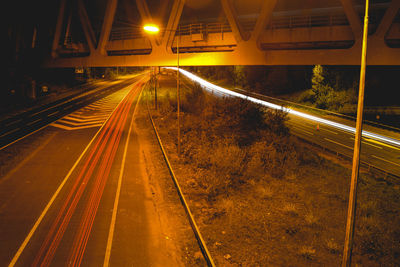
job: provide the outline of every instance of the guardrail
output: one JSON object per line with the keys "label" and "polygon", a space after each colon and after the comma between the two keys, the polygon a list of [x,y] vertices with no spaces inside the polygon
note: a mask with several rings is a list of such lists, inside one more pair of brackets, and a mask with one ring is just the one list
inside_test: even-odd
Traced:
{"label": "guardrail", "polygon": [[[295,107],[307,110],[316,113],[328,115],[332,115],[338,117],[348,119],[355,119],[349,116],[337,113],[310,107],[296,103],[275,98],[263,95],[257,93],[249,92],[235,87],[236,91],[237,91],[246,95],[251,96],[265,100],[271,101],[273,103],[288,107]],[[360,160],[360,166],[369,171],[373,173],[379,173],[384,175],[384,179],[390,182],[396,181],[398,183],[400,176],[392,173],[384,169],[362,160]],[[310,140],[298,137],[310,144],[320,149],[324,152],[327,152],[333,155],[336,155],[336,157],[352,161],[353,153],[347,154],[343,153],[330,149]],[[375,126],[383,126],[372,122],[366,122],[369,124],[375,124]]]}
{"label": "guardrail", "polygon": [[334,26],[347,25],[349,24],[347,18],[345,14],[331,14],[327,15],[304,15],[306,16],[298,15],[286,17],[280,17],[272,18],[271,23],[266,28],[270,29],[293,28],[308,27]]}

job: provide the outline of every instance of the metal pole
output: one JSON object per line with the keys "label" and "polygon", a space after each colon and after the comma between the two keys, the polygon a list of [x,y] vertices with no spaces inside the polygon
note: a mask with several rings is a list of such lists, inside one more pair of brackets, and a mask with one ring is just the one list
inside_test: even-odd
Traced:
{"label": "metal pole", "polygon": [[[180,156],[180,152],[181,150],[180,145],[181,147],[180,128],[180,83],[179,64],[179,35],[176,35],[177,43],[177,114],[178,132],[178,141],[177,148],[178,156]],[[180,26],[178,26],[178,33],[180,33]]]}
{"label": "metal pole", "polygon": [[360,149],[362,134],[362,122],[363,112],[364,92],[365,82],[366,60],[367,47],[368,27],[368,14],[369,0],[366,0],[365,9],[364,25],[363,36],[362,48],[361,67],[360,74],[359,93],[357,113],[356,129],[353,159],[352,173],[349,197],[345,240],[343,256],[342,263],[342,267],[347,267],[351,265],[352,248],[353,242],[355,221],[356,201],[358,176],[359,172],[360,153]]}
{"label": "metal pole", "polygon": [[157,110],[157,75],[155,67],[156,68],[155,66],[154,69],[154,74],[153,78],[154,82],[154,88],[155,98],[154,100],[155,110]]}

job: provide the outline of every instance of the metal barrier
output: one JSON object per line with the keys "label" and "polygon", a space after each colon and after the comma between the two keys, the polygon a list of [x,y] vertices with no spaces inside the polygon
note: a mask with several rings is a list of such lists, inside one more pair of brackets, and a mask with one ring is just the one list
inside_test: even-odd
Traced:
{"label": "metal barrier", "polygon": [[307,15],[303,16],[299,15],[287,17],[281,17],[273,18],[271,22],[267,27],[269,29],[293,28],[310,27],[334,26],[347,25],[349,24],[345,14],[333,14],[329,15]]}

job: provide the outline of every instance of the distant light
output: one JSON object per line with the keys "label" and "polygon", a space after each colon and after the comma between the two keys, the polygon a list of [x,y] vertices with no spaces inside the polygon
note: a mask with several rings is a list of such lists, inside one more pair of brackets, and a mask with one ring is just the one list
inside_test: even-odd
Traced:
{"label": "distant light", "polygon": [[158,26],[154,24],[146,24],[143,28],[145,31],[151,34],[155,34],[159,32],[159,30],[160,30]]}

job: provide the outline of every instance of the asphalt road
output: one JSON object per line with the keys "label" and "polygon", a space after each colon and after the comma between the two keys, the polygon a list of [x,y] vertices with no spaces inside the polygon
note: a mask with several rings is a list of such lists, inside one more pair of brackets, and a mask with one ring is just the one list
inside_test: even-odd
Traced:
{"label": "asphalt road", "polygon": [[72,112],[106,96],[111,93],[116,91],[130,84],[136,78],[131,78],[118,81],[112,81],[106,82],[101,86],[93,87],[93,85],[87,86],[85,93],[79,92],[70,96],[63,98],[45,105],[29,109],[14,116],[1,120],[0,121],[0,148],[10,144],[16,140],[29,134],[66,115]]}
{"label": "asphalt road", "polygon": [[[290,120],[288,122],[288,126],[293,134],[302,138],[303,139],[329,150],[352,158],[354,146],[354,134],[325,124],[321,124],[302,118],[294,116],[290,116]],[[363,137],[361,145],[361,154],[360,158],[365,164],[375,166],[382,170],[397,176],[400,177],[400,147],[392,145],[379,141]]]}
{"label": "asphalt road", "polygon": [[[165,193],[173,196],[171,202],[155,202],[156,197],[161,198],[162,190],[157,190],[158,180],[149,181],[149,172],[157,162],[162,162],[161,153],[158,159],[144,148],[146,142],[139,134],[141,125],[136,122],[143,85],[149,77],[141,76],[120,86],[111,94],[82,108],[80,104],[87,100],[78,100],[73,112],[55,121],[51,118],[52,124],[41,128],[41,123],[30,123],[41,129],[0,149],[0,164],[1,168],[0,187],[0,266],[161,266],[181,266],[183,257],[173,241],[187,247],[196,247],[196,241],[185,218],[183,209],[179,204],[179,199],[174,190],[166,169],[166,181],[170,181],[171,192]],[[42,119],[55,110],[45,110],[38,113]],[[162,171],[157,173],[157,178],[162,178]],[[34,114],[23,117],[35,119]],[[176,228],[182,229],[182,234],[178,234]],[[162,205],[164,209],[158,209],[157,205]]]}
{"label": "asphalt road", "polygon": [[[316,122],[307,118],[289,114],[289,118],[288,125],[292,134],[319,146],[323,148],[328,149],[333,152],[352,158],[354,145],[354,133],[326,124]],[[395,176],[396,178],[400,177],[400,146],[390,144],[370,138],[362,137],[361,154],[360,159],[364,164]],[[368,131],[392,138],[400,142],[400,133],[368,126]],[[219,90],[219,89],[201,81],[198,77],[193,77],[215,95],[223,96],[228,95],[226,91]],[[269,98],[259,94],[247,92],[239,89],[232,92],[234,92],[253,97],[253,98],[266,101],[271,102]],[[329,120],[351,126],[352,122],[330,116]],[[188,75],[183,72],[183,75]],[[274,103],[279,105],[281,103]],[[314,116],[319,116],[314,114]]]}

